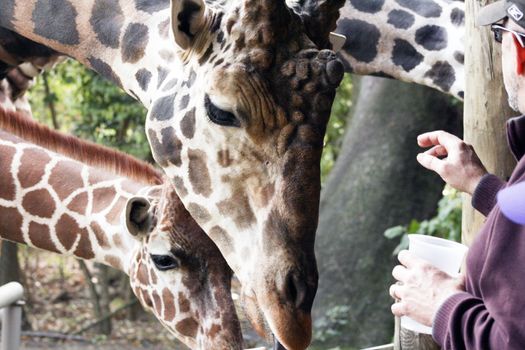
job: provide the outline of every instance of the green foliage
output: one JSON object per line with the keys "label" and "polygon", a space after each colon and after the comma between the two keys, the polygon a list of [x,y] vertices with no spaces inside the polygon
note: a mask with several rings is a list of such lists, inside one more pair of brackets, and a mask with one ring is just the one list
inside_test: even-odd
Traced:
{"label": "green foliage", "polygon": [[[56,120],[61,131],[70,132],[82,138],[113,147],[143,159],[152,160],[144,128],[146,111],[140,103],[134,100],[113,84],[86,68],[76,61],[68,60],[47,73],[39,77],[35,86],[30,92],[30,99],[35,117],[45,124],[52,125],[52,106],[56,111]],[[49,86],[46,92],[46,82]]]}
{"label": "green foliage", "polygon": [[462,202],[460,194],[454,189],[448,186],[443,190],[443,197],[438,204],[438,211],[436,216],[428,220],[421,221],[413,220],[407,225],[396,226],[388,229],[384,232],[384,236],[389,239],[400,238],[400,243],[395,249],[393,253],[395,255],[404,249],[408,248],[408,234],[421,234],[434,236],[460,242],[461,238],[461,214]]}
{"label": "green foliage", "polygon": [[314,333],[314,337],[315,341],[323,343],[332,340],[336,339],[345,331],[345,327],[349,322],[350,307],[345,305],[338,305],[329,309],[325,312],[323,316],[316,320],[315,324]]}
{"label": "green foliage", "polygon": [[351,105],[352,82],[349,74],[345,74],[345,76],[337,91],[336,97],[333,104],[330,120],[328,124],[324,142],[324,148],[321,163],[321,177],[323,184],[332,169],[341,149],[342,137],[344,133]]}

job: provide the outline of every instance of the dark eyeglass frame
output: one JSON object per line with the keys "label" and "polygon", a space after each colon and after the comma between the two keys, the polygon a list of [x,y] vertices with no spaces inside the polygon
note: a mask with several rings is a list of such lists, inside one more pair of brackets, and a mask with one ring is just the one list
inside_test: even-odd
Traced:
{"label": "dark eyeglass frame", "polygon": [[498,24],[492,24],[491,26],[491,30],[494,34],[494,40],[499,43],[503,42],[502,41],[504,31],[508,32],[514,35],[514,36],[517,40],[522,48],[525,48],[525,35],[524,33],[520,33],[510,29]]}

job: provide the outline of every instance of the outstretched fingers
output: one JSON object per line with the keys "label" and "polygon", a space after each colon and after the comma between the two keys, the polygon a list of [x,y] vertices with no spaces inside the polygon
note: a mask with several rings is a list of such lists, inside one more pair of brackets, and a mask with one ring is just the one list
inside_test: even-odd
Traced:
{"label": "outstretched fingers", "polygon": [[461,143],[461,139],[451,134],[441,130],[439,131],[434,131],[425,133],[418,136],[417,140],[420,147],[429,147],[439,145],[444,146],[448,151],[452,148],[457,147]]}
{"label": "outstretched fingers", "polygon": [[438,157],[444,157],[448,156],[448,152],[446,148],[445,147],[441,145],[437,145],[426,151],[424,153],[431,156]]}

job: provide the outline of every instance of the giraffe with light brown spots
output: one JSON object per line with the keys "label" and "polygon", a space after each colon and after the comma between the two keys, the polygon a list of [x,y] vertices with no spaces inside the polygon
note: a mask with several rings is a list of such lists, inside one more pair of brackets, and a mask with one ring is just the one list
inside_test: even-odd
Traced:
{"label": "giraffe with light brown spots", "polygon": [[[154,314],[164,326],[191,349],[242,349],[242,338],[230,291],[231,271],[217,248],[186,211],[169,182],[164,182],[155,169],[126,155],[61,134],[40,125],[22,115],[0,110],[0,125],[8,128],[11,133],[0,129],[0,238],[58,253],[107,264],[128,274],[133,291],[144,306]],[[12,133],[18,134],[26,139],[17,138]],[[36,141],[44,147],[31,143]]]}

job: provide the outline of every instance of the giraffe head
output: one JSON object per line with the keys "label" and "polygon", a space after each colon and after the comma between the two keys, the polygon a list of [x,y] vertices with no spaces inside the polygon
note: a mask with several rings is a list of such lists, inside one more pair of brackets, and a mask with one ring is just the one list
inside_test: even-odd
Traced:
{"label": "giraffe head", "polygon": [[231,296],[230,287],[232,272],[217,248],[187,212],[170,184],[165,184],[162,189],[158,187],[152,189],[147,197],[133,197],[128,201],[124,217],[128,231],[143,243],[134,255],[129,272],[132,289],[143,305],[153,313],[166,328],[192,349],[242,349],[242,337],[239,323]]}
{"label": "giraffe head", "polygon": [[[280,342],[289,349],[305,349],[311,340],[311,308],[317,287],[318,276],[314,251],[315,232],[317,227],[320,187],[320,159],[325,131],[336,88],[342,79],[343,67],[331,50],[323,49],[328,41],[328,30],[323,30],[324,36],[312,39],[308,36],[322,23],[335,24],[341,2],[335,7],[332,2],[319,1],[307,21],[290,11],[283,0],[254,0],[232,1],[225,5],[206,6],[202,0],[172,1],[171,27],[172,37],[184,64],[184,73],[167,77],[152,104],[147,121],[148,136],[155,159],[172,181],[186,208],[216,244],[242,283],[244,296],[254,319],[265,319]],[[326,16],[312,16],[316,11]]]}
{"label": "giraffe head", "polygon": [[162,324],[192,349],[241,349],[242,337],[230,290],[232,272],[216,246],[191,217],[177,196],[172,184],[150,165],[120,152],[57,132],[20,113],[8,112],[0,107],[0,195],[0,239],[7,239],[46,250],[108,264],[129,274],[131,287],[143,305],[152,311]]}

